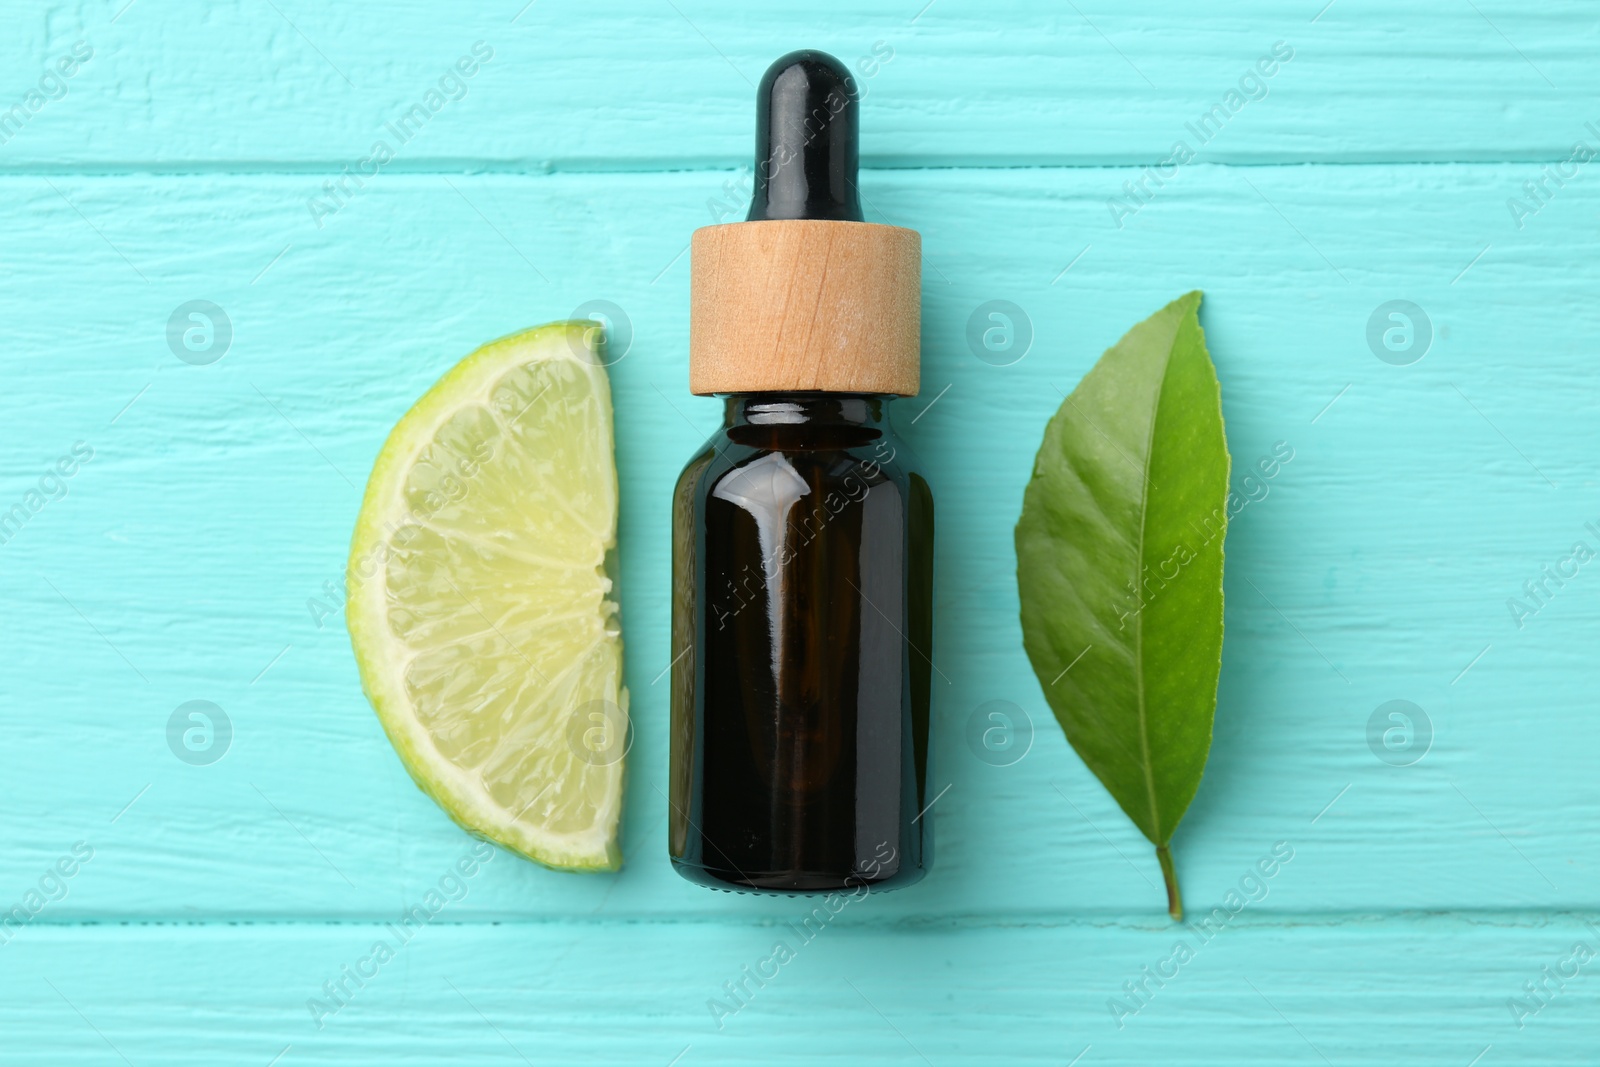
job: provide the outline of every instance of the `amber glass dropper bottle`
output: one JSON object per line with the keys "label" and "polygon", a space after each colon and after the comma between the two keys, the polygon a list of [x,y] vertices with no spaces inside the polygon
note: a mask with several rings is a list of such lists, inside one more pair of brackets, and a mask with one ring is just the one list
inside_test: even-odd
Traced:
{"label": "amber glass dropper bottle", "polygon": [[819,51],[784,55],[765,73],[757,92],[755,191],[747,221],[700,229],[692,242],[691,389],[724,398],[724,424],[682,471],[674,496],[670,855],[679,873],[702,886],[750,892],[860,892],[905,886],[922,878],[932,859],[928,816],[933,512],[930,488],[889,423],[890,402],[919,388],[920,237],[914,230],[864,222],[857,188],[859,99],[855,81],[837,60]]}

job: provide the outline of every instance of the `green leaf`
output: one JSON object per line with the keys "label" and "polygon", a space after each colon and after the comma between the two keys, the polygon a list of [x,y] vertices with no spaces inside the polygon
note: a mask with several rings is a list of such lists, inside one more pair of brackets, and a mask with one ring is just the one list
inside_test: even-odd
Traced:
{"label": "green leaf", "polygon": [[1024,646],[1048,702],[1072,746],[1157,850],[1173,918],[1181,918],[1181,899],[1168,845],[1200,783],[1211,742],[1223,632],[1223,543],[1226,529],[1229,468],[1218,383],[1198,319],[1201,292],[1183,295],[1138,325],[1102,356],[1052,418],[1044,434],[1015,533]]}

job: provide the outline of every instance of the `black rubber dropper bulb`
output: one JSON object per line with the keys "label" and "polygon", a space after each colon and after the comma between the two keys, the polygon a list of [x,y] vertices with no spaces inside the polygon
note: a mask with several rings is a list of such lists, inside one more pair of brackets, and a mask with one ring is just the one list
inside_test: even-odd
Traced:
{"label": "black rubber dropper bulb", "polygon": [[864,221],[857,188],[859,160],[859,99],[856,81],[836,58],[816,50],[800,50],[781,57],[768,68],[757,90],[755,188],[747,221],[802,219]]}

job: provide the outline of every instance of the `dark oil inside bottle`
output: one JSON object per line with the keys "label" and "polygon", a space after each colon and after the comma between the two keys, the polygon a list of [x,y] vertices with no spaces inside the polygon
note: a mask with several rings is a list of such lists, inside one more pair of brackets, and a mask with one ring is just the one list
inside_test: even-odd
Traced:
{"label": "dark oil inside bottle", "polygon": [[931,834],[922,812],[927,801],[932,612],[932,496],[909,451],[891,432],[885,397],[826,393],[734,395],[725,399],[725,423],[680,475],[674,497],[673,675],[670,852],[678,871],[694,882],[721,889],[795,893],[860,887],[897,888],[919,880],[931,862]]}

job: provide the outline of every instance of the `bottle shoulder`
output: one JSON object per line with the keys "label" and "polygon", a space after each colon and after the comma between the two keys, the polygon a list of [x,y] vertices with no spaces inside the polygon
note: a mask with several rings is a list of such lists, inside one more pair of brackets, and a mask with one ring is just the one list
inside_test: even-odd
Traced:
{"label": "bottle shoulder", "polygon": [[926,495],[929,491],[921,460],[906,440],[898,434],[888,412],[888,398],[793,399],[754,397],[728,403],[725,422],[714,430],[701,448],[687,461],[678,478],[675,495],[692,499],[712,494],[735,478],[741,483],[752,478],[796,479],[819,487],[842,485],[848,488],[880,485],[903,496],[914,491]]}
{"label": "bottle shoulder", "polygon": [[907,491],[914,481],[923,481],[921,465],[913,453],[894,437],[885,435],[872,442],[846,447],[788,446],[779,441],[756,445],[719,432],[685,464],[678,478],[678,491],[696,489],[707,493],[732,479],[747,479],[758,471],[789,471],[807,481],[864,483],[869,486],[887,482]]}

